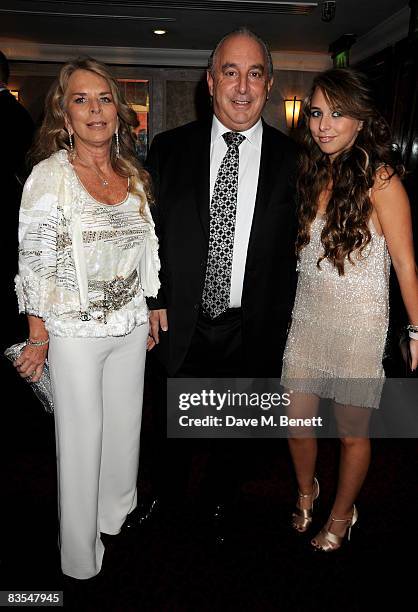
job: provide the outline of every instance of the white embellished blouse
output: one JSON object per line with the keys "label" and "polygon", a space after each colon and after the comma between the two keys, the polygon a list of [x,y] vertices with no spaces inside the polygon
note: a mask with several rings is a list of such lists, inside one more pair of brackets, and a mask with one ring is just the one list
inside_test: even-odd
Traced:
{"label": "white embellished blouse", "polygon": [[65,150],[61,150],[35,166],[24,187],[19,220],[19,272],[15,280],[20,312],[43,318],[48,332],[58,336],[89,337],[119,336],[128,334],[137,326],[148,322],[148,313],[145,297],[156,296],[160,285],[158,277],[159,266],[158,244],[151,215],[147,204],[143,215],[139,213],[140,203],[138,196],[129,192],[121,204],[107,205],[95,200],[85,189],[78,178]]}

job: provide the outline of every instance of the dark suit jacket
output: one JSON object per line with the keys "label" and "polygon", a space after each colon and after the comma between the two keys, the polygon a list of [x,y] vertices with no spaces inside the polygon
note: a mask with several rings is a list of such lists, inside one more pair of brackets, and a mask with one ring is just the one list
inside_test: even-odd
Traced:
{"label": "dark suit jacket", "polygon": [[0,170],[2,177],[2,189],[6,188],[9,193],[21,194],[21,186],[16,178],[16,173],[22,182],[26,179],[25,172],[25,157],[32,141],[34,128],[32,119],[27,111],[13,96],[7,89],[0,91],[0,130],[1,136],[0,159]]}
{"label": "dark suit jacket", "polygon": [[[195,122],[155,136],[147,161],[147,167],[152,176],[156,202],[154,212],[160,244],[161,272],[161,289],[156,299],[147,300],[151,309],[168,308],[169,332],[160,334],[160,345],[155,349],[171,376],[179,369],[187,353],[195,328],[204,284],[209,236],[209,167],[211,123]],[[247,255],[242,296],[242,331],[245,368],[241,375],[254,377],[279,376],[281,371],[281,360],[294,297],[295,281],[295,226],[294,185],[296,146],[290,139],[264,122],[258,187]]]}
{"label": "dark suit jacket", "polygon": [[[16,100],[8,90],[1,90],[0,95],[0,174],[1,180],[0,203],[2,211],[3,237],[3,261],[0,274],[0,283],[2,288],[3,302],[3,308],[7,314],[8,325],[3,326],[0,336],[0,343],[3,348],[7,345],[24,338],[26,331],[26,325],[23,317],[18,317],[17,299],[14,290],[14,277],[17,271],[18,251],[18,218],[22,186],[27,174],[25,164],[25,157],[32,140],[34,127],[31,117],[24,107]],[[24,326],[24,330],[18,329],[21,321]]]}
{"label": "dark suit jacket", "polygon": [[0,130],[1,138],[0,155],[1,199],[2,209],[5,214],[5,236],[8,242],[7,246],[8,250],[13,252],[13,258],[17,253],[17,231],[18,213],[23,184],[26,178],[25,158],[33,137],[33,122],[28,112],[12,95],[8,90],[1,90],[0,95]]}

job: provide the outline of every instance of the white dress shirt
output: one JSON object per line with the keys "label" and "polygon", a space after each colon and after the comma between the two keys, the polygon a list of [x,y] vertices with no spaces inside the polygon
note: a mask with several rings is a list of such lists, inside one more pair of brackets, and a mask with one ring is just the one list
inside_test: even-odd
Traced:
{"label": "white dress shirt", "polygon": [[[240,132],[246,137],[239,147],[239,165],[238,188],[236,218],[231,279],[230,300],[229,307],[240,307],[248,245],[253,216],[258,183],[263,128],[261,118],[250,130]],[[221,135],[232,130],[226,128],[214,115],[212,124],[210,158],[210,199],[212,199],[217,174],[228,147]]]}

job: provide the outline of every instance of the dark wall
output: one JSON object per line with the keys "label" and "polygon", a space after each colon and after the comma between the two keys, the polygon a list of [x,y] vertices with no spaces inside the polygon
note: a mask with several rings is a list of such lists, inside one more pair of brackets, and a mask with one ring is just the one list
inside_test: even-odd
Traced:
{"label": "dark wall", "polygon": [[[399,148],[399,152],[406,169],[404,183],[410,199],[413,218],[415,245],[415,252],[418,253],[418,39],[405,39],[360,63],[356,67],[368,75],[372,83],[378,105],[392,128],[393,141]],[[405,371],[399,352],[399,339],[403,325],[408,321],[396,277],[392,272],[391,279],[390,304],[390,326],[386,351],[385,368],[387,376],[405,376]]]}
{"label": "dark wall", "polygon": [[19,100],[24,107],[28,110],[36,124],[40,122],[42,118],[45,99],[47,93],[55,78],[54,76],[16,76],[12,73],[9,83],[10,89],[15,89],[19,90]]}
{"label": "dark wall", "polygon": [[372,83],[380,109],[391,126],[394,142],[398,145],[401,156],[407,172],[404,183],[410,198],[416,227],[417,227],[418,205],[418,39],[405,39],[360,63],[356,67],[368,75]]}

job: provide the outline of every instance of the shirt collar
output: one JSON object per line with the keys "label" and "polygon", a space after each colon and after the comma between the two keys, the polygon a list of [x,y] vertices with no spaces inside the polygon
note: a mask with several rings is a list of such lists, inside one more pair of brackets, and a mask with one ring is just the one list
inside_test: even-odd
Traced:
{"label": "shirt collar", "polygon": [[[241,132],[251,144],[261,150],[262,132],[263,128],[261,118],[260,118],[254,126],[247,130]],[[212,145],[225,133],[231,131],[230,129],[225,127],[214,114],[213,117],[211,133],[211,139]]]}

